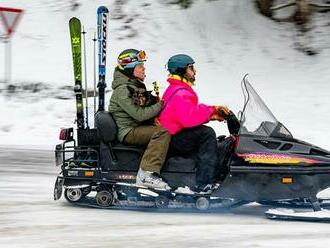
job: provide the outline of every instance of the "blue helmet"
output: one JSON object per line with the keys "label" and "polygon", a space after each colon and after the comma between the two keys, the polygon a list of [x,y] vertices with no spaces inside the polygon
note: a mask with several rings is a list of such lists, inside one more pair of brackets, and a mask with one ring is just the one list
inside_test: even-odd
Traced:
{"label": "blue helmet", "polygon": [[191,65],[195,63],[195,62],[190,56],[183,54],[179,54],[172,56],[168,61],[167,66],[167,70],[172,74],[176,74],[183,75],[188,65]]}

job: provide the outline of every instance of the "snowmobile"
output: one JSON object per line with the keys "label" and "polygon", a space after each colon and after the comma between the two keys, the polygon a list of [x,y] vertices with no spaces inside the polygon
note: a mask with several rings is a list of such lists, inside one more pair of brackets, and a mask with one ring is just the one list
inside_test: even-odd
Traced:
{"label": "snowmobile", "polygon": [[[109,111],[98,111],[95,116],[95,129],[77,129],[77,139],[74,138],[73,128],[62,129],[60,134],[61,144],[57,145],[55,150],[56,164],[61,166],[61,171],[56,180],[54,191],[54,200],[60,199],[63,188],[66,200],[73,204],[84,205],[105,208],[142,207],[165,208],[196,208],[200,210],[206,210],[212,208],[230,208],[253,202],[259,202],[263,204],[302,202],[307,204],[316,211],[321,210],[320,203],[316,197],[317,193],[330,186],[330,152],[321,148],[294,138],[290,132],[282,123],[278,121],[254,89],[245,75],[241,83],[244,99],[243,109],[239,113],[237,118],[233,115],[227,119],[227,123],[230,135],[218,137],[219,161],[227,169],[224,173],[222,183],[209,192],[195,192],[191,190],[194,186],[196,181],[196,168],[193,154],[188,154],[184,157],[168,156],[166,163],[161,172],[161,176],[168,182],[172,189],[167,191],[139,186],[135,184],[136,177],[144,147],[128,146],[120,143],[116,140],[117,126]],[[266,216],[273,219],[277,218],[282,219],[302,219],[291,214],[268,210]],[[321,219],[330,220],[330,217]]]}

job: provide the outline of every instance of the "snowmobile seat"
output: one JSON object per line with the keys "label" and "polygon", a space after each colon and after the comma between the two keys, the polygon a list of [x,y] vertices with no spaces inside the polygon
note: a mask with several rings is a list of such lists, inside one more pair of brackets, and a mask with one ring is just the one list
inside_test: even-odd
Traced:
{"label": "snowmobile seat", "polygon": [[[117,126],[110,112],[104,111],[99,111],[95,116],[95,124],[100,142],[100,147],[101,167],[106,170],[117,171],[137,171],[139,168],[140,161],[144,152],[145,147],[139,146],[129,146],[118,142],[116,138],[117,134]],[[171,157],[167,159],[167,160],[163,168],[162,173],[195,173],[195,161],[191,158],[175,157]]]}
{"label": "snowmobile seat", "polygon": [[143,147],[127,145],[122,144],[117,141],[117,126],[110,112],[104,111],[99,111],[95,116],[95,124],[100,141],[106,144],[111,144],[114,149],[121,150],[135,150],[138,152],[143,152]]}
{"label": "snowmobile seat", "polygon": [[117,132],[117,127],[115,122],[110,112],[104,111],[100,111],[96,113],[95,118],[95,126],[96,126],[99,139],[105,143],[110,143],[116,140]]}
{"label": "snowmobile seat", "polygon": [[[110,170],[113,171],[138,171],[140,162],[144,151],[143,148],[139,151],[136,149],[129,150],[129,147],[120,145],[112,148],[117,158],[118,163],[112,163]],[[192,158],[174,157],[170,157],[166,162],[162,169],[162,173],[196,173],[196,166],[195,162]],[[119,149],[122,147],[124,149]]]}
{"label": "snowmobile seat", "polygon": [[[121,165],[127,165],[131,168],[142,155],[143,153],[143,148],[135,146],[128,146],[121,144],[117,141],[117,126],[110,112],[106,111],[98,111],[95,116],[95,125],[100,142],[100,154],[101,168],[105,170],[109,170],[113,167],[118,169],[125,170]],[[132,168],[131,170],[136,170]]]}

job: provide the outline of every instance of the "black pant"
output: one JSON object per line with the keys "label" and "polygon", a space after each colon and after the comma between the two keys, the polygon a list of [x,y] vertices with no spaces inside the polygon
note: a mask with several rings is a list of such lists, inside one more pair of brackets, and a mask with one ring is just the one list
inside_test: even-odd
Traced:
{"label": "black pant", "polygon": [[182,130],[173,136],[170,145],[170,152],[171,156],[180,156],[189,157],[193,156],[195,158],[197,169],[196,181],[197,185],[202,185],[212,183],[215,181],[216,177],[219,173],[219,165],[217,153],[217,147],[216,132],[210,127],[202,125],[191,128],[187,128]]}

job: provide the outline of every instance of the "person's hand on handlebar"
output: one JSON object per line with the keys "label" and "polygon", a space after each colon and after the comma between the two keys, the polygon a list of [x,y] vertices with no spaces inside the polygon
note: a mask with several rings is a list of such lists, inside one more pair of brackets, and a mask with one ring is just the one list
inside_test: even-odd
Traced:
{"label": "person's hand on handlebar", "polygon": [[224,106],[214,106],[214,110],[213,114],[212,114],[210,119],[213,120],[223,121],[232,113],[229,109],[228,107]]}

